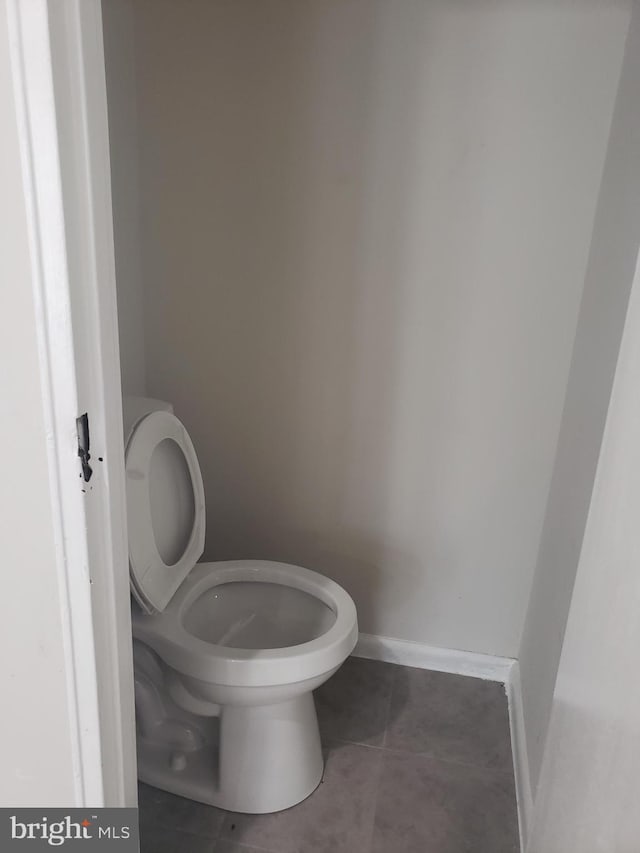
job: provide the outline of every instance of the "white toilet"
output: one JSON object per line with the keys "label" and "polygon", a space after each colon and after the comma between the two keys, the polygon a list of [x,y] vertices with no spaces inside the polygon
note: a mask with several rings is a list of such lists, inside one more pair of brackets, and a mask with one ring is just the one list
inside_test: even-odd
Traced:
{"label": "white toilet", "polygon": [[133,630],[139,779],[151,785],[188,798],[238,812],[263,813],[285,809],[305,799],[321,781],[323,762],[312,691],[328,679],[352,651],[357,639],[357,616],[352,598],[336,583],[314,572],[287,564],[256,560],[198,563],[204,547],[205,509],[201,472],[189,435],[168,404],[143,398],[125,398],[124,404],[130,581],[133,598]]}

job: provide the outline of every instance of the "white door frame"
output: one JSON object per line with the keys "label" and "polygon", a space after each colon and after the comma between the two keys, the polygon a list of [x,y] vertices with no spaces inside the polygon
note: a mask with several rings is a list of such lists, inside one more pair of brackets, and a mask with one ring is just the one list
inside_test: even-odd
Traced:
{"label": "white door frame", "polygon": [[[136,804],[135,735],[122,420],[105,74],[100,0],[7,0],[12,69],[28,222],[51,486],[51,502],[54,509],[58,582],[62,600],[67,688],[70,706],[76,803],[69,806],[119,806]],[[92,477],[85,483],[78,455],[76,417],[88,413]]]}

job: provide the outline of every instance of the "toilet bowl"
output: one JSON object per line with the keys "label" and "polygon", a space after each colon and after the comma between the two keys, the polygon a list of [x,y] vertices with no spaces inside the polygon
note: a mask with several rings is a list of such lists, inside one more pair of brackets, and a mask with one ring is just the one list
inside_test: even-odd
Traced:
{"label": "toilet bowl", "polygon": [[321,781],[323,761],[312,691],[329,678],[352,651],[357,639],[357,619],[354,601],[338,584],[306,568],[258,559],[197,563],[204,546],[204,491],[196,454],[187,432],[167,403],[139,398],[124,400],[130,583],[134,603],[132,614],[139,779],[151,785],[199,801],[237,812],[262,813],[286,809],[307,797]]}

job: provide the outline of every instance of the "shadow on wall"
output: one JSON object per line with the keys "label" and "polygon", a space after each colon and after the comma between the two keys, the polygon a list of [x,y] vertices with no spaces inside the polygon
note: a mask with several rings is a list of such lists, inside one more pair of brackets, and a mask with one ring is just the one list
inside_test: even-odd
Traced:
{"label": "shadow on wall", "polygon": [[640,241],[640,116],[636,107],[640,85],[640,7],[636,6],[632,17],[612,123],[599,197],[556,457],[532,590],[519,654],[532,789],[536,790],[559,663],[589,509]]}
{"label": "shadow on wall", "polygon": [[[603,29],[551,4],[531,4],[519,12],[507,4],[402,3],[372,2],[191,2],[186,9],[174,0],[135,0],[148,393],[173,402],[192,435],[203,468],[209,517],[205,559],[266,558],[303,564],[332,576],[352,593],[358,606],[362,630],[490,653],[515,654],[543,515],[582,276],[582,258],[599,149],[592,105],[606,102],[606,88],[582,73],[580,49],[588,59]],[[582,114],[574,107],[576,79],[591,95]],[[576,71],[566,70],[566,39],[576,36]],[[522,105],[533,91],[536,111]]]}

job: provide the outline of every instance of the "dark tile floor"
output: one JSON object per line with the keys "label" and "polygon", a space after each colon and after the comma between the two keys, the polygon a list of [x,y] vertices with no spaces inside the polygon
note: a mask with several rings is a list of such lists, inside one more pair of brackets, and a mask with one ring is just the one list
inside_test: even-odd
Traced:
{"label": "dark tile floor", "polygon": [[519,848],[516,805],[506,696],[501,684],[350,657],[338,673],[315,694],[326,759],[323,782],[307,800],[286,811],[270,815],[231,814],[140,785],[141,853],[386,853],[515,853]]}

